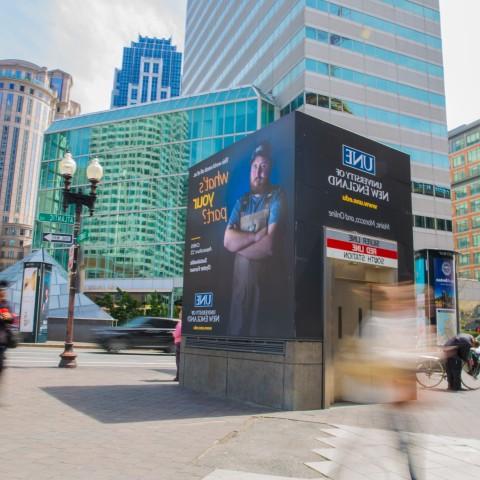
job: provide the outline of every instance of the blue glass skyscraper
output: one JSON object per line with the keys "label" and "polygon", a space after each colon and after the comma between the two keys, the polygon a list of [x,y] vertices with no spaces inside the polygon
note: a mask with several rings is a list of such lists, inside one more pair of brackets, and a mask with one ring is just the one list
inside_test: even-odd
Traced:
{"label": "blue glass skyscraper", "polygon": [[111,99],[111,108],[149,102],[180,96],[182,52],[177,52],[177,47],[171,44],[171,39],[152,38],[139,36],[138,42],[131,42],[131,47],[124,47],[122,65],[122,69],[115,69],[114,84]]}

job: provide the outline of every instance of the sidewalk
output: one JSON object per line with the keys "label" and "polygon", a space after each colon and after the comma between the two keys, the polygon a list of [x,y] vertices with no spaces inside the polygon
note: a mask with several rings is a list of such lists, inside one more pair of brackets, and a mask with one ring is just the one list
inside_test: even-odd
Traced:
{"label": "sidewalk", "polygon": [[[86,368],[68,369],[19,367],[7,369],[0,391],[0,415],[2,419],[0,434],[0,458],[2,462],[2,478],[46,480],[98,480],[266,480],[282,478],[331,478],[335,463],[345,464],[340,478],[370,480],[405,478],[405,459],[399,454],[397,437],[391,434],[392,418],[382,406],[341,406],[330,409],[300,412],[276,412],[265,408],[216,399],[186,390],[171,381],[174,372],[173,359],[171,366],[144,368]],[[480,422],[477,415],[480,391],[449,393],[441,389],[420,393],[420,399],[409,413],[411,438],[427,479],[448,479],[480,478]]]}

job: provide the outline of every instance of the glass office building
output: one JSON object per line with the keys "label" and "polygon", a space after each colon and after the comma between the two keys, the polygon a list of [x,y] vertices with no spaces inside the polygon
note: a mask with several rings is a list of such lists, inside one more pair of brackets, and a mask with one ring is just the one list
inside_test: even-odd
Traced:
{"label": "glass office building", "polygon": [[176,46],[171,44],[171,39],[163,39],[139,36],[138,42],[131,42],[130,46],[123,49],[122,69],[115,69],[114,82],[111,98],[111,107],[119,107],[144,103],[180,96],[182,52],[177,52]]}
{"label": "glass office building", "polygon": [[62,213],[62,193],[63,179],[58,173],[58,162],[69,148],[78,166],[72,185],[88,190],[89,184],[86,178],[86,168],[92,156],[98,156],[104,168],[104,177],[99,187],[94,216],[90,217],[85,209],[81,228],[90,236],[83,243],[85,274],[85,291],[115,291],[116,287],[132,291],[169,291],[182,283],[187,171],[189,167],[274,120],[274,107],[270,99],[251,86],[235,89],[94,113],[54,122],[46,132],[41,167],[36,223],[34,233],[34,248],[46,247],[56,260],[66,266],[68,255],[68,245],[42,243],[42,235],[47,232],[72,232],[72,225],[37,221],[39,213]]}
{"label": "glass office building", "polygon": [[219,0],[188,0],[187,8],[185,55],[182,89],[185,94],[197,93],[214,88],[232,88],[239,84],[252,84],[273,96],[283,115],[297,109],[318,118],[403,151],[411,156],[412,177],[415,185],[412,200],[415,219],[414,232],[415,249],[452,249],[450,185],[439,6],[437,0],[295,0],[242,0],[226,3]]}

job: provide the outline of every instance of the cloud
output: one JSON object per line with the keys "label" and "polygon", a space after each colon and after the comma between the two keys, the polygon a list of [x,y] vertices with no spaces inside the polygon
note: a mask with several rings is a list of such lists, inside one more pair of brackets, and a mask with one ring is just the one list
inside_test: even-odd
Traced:
{"label": "cloud", "polygon": [[7,2],[4,25],[0,50],[0,58],[19,58],[45,66],[50,69],[59,68],[73,75],[72,99],[81,103],[83,113],[107,109],[110,105],[110,96],[113,83],[114,69],[121,66],[123,48],[138,39],[138,35],[161,37],[172,37],[172,41],[183,53],[185,13],[185,0],[81,0],[54,0],[39,2],[32,0],[23,0],[19,2]]}

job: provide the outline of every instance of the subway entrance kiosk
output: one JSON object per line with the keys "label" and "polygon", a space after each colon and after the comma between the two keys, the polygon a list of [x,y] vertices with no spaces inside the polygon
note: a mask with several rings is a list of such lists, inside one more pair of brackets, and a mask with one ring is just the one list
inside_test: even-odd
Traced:
{"label": "subway entrance kiosk", "polygon": [[294,112],[190,168],[184,269],[183,340],[180,380],[185,387],[219,396],[285,409],[306,409],[325,408],[337,402],[350,400],[345,392],[338,389],[338,375],[335,371],[335,355],[346,337],[361,333],[362,325],[375,308],[375,285],[413,280],[413,252],[410,165],[409,156],[383,145],[298,112]]}

